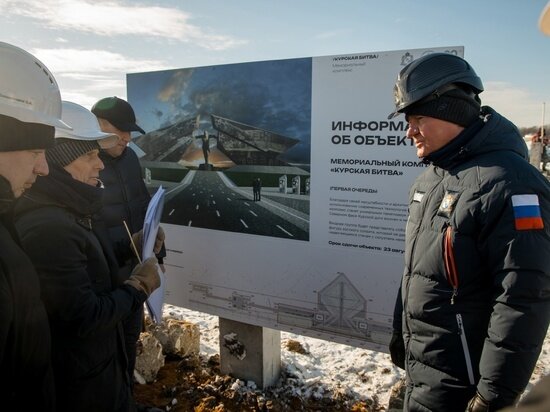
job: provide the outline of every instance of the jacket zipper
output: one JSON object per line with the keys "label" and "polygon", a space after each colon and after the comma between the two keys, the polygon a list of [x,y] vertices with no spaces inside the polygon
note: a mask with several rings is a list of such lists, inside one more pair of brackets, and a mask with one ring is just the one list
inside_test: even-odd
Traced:
{"label": "jacket zipper", "polygon": [[[453,288],[453,293],[451,297],[451,305],[454,305],[458,292],[459,283],[452,241],[452,226],[448,225],[445,232],[444,241],[444,262],[448,281]],[[461,314],[457,312],[456,319],[460,338],[466,365],[469,381],[471,385],[475,385],[472,363]]]}
{"label": "jacket zipper", "polygon": [[467,341],[463,325],[461,314],[456,314],[456,318],[459,330],[459,333],[461,340],[467,371],[470,385],[474,385],[475,383],[474,378],[471,358]]}
{"label": "jacket zipper", "polygon": [[446,271],[448,281],[453,288],[453,292],[451,298],[451,304],[455,304],[455,299],[458,294],[458,277],[452,242],[452,228],[449,224],[446,229],[444,237],[444,263]]}

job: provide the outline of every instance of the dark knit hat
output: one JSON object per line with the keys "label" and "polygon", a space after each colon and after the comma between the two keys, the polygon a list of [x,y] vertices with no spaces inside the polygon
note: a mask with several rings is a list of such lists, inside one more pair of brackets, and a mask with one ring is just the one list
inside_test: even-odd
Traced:
{"label": "dark knit hat", "polygon": [[461,126],[466,127],[473,123],[480,116],[481,105],[474,95],[467,92],[459,88],[454,88],[439,96],[431,95],[408,108],[404,111],[407,116],[414,115],[426,116],[441,119]]}
{"label": "dark knit hat", "polygon": [[94,140],[88,141],[63,138],[57,138],[55,141],[55,146],[46,150],[46,158],[48,163],[57,164],[63,167],[71,163],[79,157],[91,151],[100,149],[100,146],[98,142]]}
{"label": "dark knit hat", "polygon": [[119,130],[128,132],[135,131],[145,134],[144,130],[136,124],[136,119],[134,111],[131,105],[126,101],[115,96],[104,98],[94,104],[91,110],[98,118],[102,118],[107,120]]}
{"label": "dark knit hat", "polygon": [[55,127],[44,124],[23,122],[13,117],[2,115],[0,113],[0,152],[16,151],[23,150],[35,150],[46,149],[54,145],[54,139]]}

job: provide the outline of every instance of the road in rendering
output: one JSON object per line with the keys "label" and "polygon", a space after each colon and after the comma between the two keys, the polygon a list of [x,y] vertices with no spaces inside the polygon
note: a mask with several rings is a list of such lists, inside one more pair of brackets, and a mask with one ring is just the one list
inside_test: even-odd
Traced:
{"label": "road in rendering", "polygon": [[[288,221],[275,203],[264,196],[260,202],[253,202],[251,193],[228,186],[218,173],[210,171],[196,171],[192,180],[184,189],[178,191],[174,197],[168,197],[165,202],[162,222],[180,225],[261,235],[300,240],[309,240],[308,232],[291,223],[294,217],[289,214]],[[278,209],[279,213],[272,213],[274,208]]]}

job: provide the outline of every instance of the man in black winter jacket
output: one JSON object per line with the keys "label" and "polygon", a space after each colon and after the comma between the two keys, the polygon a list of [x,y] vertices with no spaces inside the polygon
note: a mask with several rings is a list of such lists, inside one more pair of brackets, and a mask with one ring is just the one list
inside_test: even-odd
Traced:
{"label": "man in black winter jacket", "polygon": [[55,411],[55,395],[51,355],[51,343],[49,323],[41,296],[41,291],[37,274],[27,255],[23,252],[12,221],[12,209],[16,199],[32,186],[39,175],[47,175],[49,171],[43,150],[54,145],[54,126],[66,126],[61,120],[61,100],[58,86],[53,76],[41,62],[28,52],[0,41],[0,375],[0,395],[2,410],[11,411],[22,410]]}
{"label": "man in black winter jacket", "polygon": [[[120,259],[122,255],[119,251],[126,248],[128,241],[128,235],[124,223],[126,223],[131,233],[139,232],[143,227],[144,220],[150,197],[142,177],[141,168],[137,155],[128,145],[131,139],[131,131],[146,133],[137,125],[134,112],[130,104],[124,100],[117,97],[107,97],[96,102],[91,110],[97,117],[102,131],[115,134],[119,137],[116,146],[100,151],[100,157],[105,167],[100,173],[100,177],[104,184],[103,205],[100,215],[108,230],[110,239],[119,258],[119,274],[122,282],[128,278],[137,261],[136,257],[132,256],[127,259]],[[126,350],[128,357],[128,370],[130,377],[133,377],[136,355],[136,344],[142,329],[143,307],[140,307],[137,311],[124,321],[124,330]],[[161,265],[166,252],[164,247],[157,256]]]}
{"label": "man in black winter jacket", "polygon": [[50,168],[50,175],[38,178],[36,183],[18,202],[15,208],[16,226],[23,246],[31,258],[38,272],[43,298],[50,322],[52,334],[52,355],[57,397],[57,411],[62,412],[128,412],[136,410],[130,391],[130,380],[127,374],[127,360],[122,339],[122,321],[135,311],[160,284],[155,258],[151,258],[136,266],[127,280],[122,283],[117,278],[118,267],[105,228],[93,218],[102,205],[102,187],[98,176],[103,164],[98,155],[99,149],[117,140],[116,136],[101,133],[95,116],[82,106],[69,102],[63,102],[63,120],[73,127],[72,131],[56,130],[56,145],[45,152]]}
{"label": "man in black winter jacket", "polygon": [[431,166],[412,185],[409,197],[409,216],[406,232],[405,268],[394,317],[394,334],[390,347],[393,362],[406,369],[407,385],[405,411],[485,412],[495,411],[515,403],[527,384],[539,355],[550,319],[550,184],[528,161],[525,143],[514,125],[489,107],[482,107],[478,96],[483,90],[482,82],[467,61],[451,54],[434,53],[413,61],[400,71],[395,87],[396,110],[388,118],[404,113],[409,124],[406,136],[413,140],[418,156]]}

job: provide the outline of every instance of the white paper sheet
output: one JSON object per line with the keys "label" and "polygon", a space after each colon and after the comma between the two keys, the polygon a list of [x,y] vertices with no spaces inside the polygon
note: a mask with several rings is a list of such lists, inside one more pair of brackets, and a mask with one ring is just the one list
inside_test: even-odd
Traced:
{"label": "white paper sheet", "polygon": [[[161,185],[150,201],[147,209],[143,227],[143,238],[142,261],[154,256],[153,250],[162,214],[164,203],[164,196],[165,190]],[[162,321],[162,310],[163,309],[166,281],[164,273],[159,272],[161,283],[159,287],[149,297],[146,302],[146,306],[151,317],[156,324]]]}

